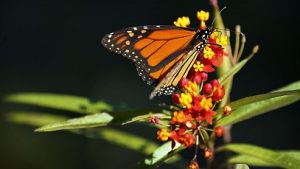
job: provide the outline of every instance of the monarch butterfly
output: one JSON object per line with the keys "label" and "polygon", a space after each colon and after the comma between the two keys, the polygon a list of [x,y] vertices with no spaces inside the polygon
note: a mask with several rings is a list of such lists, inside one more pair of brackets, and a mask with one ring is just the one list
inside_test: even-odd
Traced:
{"label": "monarch butterfly", "polygon": [[136,66],[138,73],[147,84],[155,86],[155,88],[150,95],[150,99],[154,98],[157,95],[171,95],[175,90],[177,85],[182,78],[186,77],[189,71],[200,53],[208,43],[208,39],[213,31],[212,25],[204,29],[195,29],[171,26],[163,25],[148,25],[146,26],[130,27],[105,35],[101,41],[103,46],[116,53],[121,54],[134,62]]}

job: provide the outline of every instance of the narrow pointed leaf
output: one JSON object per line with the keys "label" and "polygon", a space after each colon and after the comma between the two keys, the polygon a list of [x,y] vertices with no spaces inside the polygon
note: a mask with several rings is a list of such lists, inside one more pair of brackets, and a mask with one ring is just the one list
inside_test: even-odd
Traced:
{"label": "narrow pointed leaf", "polygon": [[88,99],[83,97],[68,95],[59,94],[45,93],[15,93],[17,94],[12,94],[5,97],[5,101],[9,102],[16,103],[31,105],[50,108],[55,109],[69,111],[79,113],[96,113],[104,111],[112,111],[112,106],[106,103],[101,101],[93,103]]}
{"label": "narrow pointed leaf", "polygon": [[[90,128],[82,129],[66,130],[66,131],[85,136],[89,138],[103,139],[113,144],[147,155],[151,153],[159,147],[155,143],[148,140],[139,136],[118,130],[106,127],[101,129],[97,128]],[[18,124],[31,125],[29,126],[39,127],[51,123],[68,120],[63,116],[55,115],[39,112],[24,112],[18,111],[16,112],[11,112],[7,113],[6,118],[8,121],[13,122]]]}
{"label": "narrow pointed leaf", "polygon": [[[228,163],[234,164],[241,163],[245,163],[252,166],[269,167],[277,167],[274,164],[266,161],[263,161],[262,159],[247,155],[237,155],[233,157],[231,157],[228,161]],[[279,153],[283,153],[299,160],[300,160],[300,151],[276,151]]]}
{"label": "narrow pointed leaf", "polygon": [[[107,141],[115,145],[126,148],[130,150],[138,152],[147,155],[153,153],[153,155],[150,155],[147,159],[143,161],[143,165],[145,165],[150,168],[155,166],[157,164],[164,162],[163,159],[170,159],[166,163],[175,165],[180,167],[182,160],[180,156],[174,153],[165,155],[163,151],[169,152],[170,148],[169,143],[166,147],[165,145],[159,148],[159,146],[155,143],[146,139],[133,134],[110,128],[106,127],[100,129],[90,128],[80,129],[66,130],[66,131],[77,134],[85,136],[89,138],[102,139]],[[63,116],[54,115],[40,112],[23,112],[8,112],[6,118],[8,120],[15,123],[28,125],[32,126],[37,127],[51,123],[62,121],[66,120],[67,118]],[[151,156],[154,159],[151,161],[156,161],[156,163],[150,164]],[[147,166],[144,162],[148,161]],[[143,166],[141,164],[136,167]],[[161,159],[159,159],[161,153]]]}
{"label": "narrow pointed leaf", "polygon": [[273,92],[277,92],[284,91],[293,90],[300,89],[300,80],[298,81],[296,81],[289,84],[273,91]]}
{"label": "narrow pointed leaf", "polygon": [[241,155],[246,155],[251,157],[256,158],[264,162],[265,164],[270,163],[277,167],[279,167],[291,169],[299,169],[300,167],[300,159],[294,157],[288,154],[279,152],[253,145],[245,144],[230,144],[220,147],[219,147],[217,151],[232,151],[237,153]]}
{"label": "narrow pointed leaf", "polygon": [[42,132],[46,132],[53,131],[70,129],[87,128],[101,126],[105,126],[114,118],[107,113],[98,113],[100,114],[96,114],[88,115],[83,117],[71,119],[61,122],[54,123],[43,126],[35,130],[35,131]]}
{"label": "narrow pointed leaf", "polygon": [[[216,125],[222,125],[220,126],[231,125],[239,122],[259,115],[285,106],[293,103],[300,100],[300,92],[299,88],[300,88],[298,85],[293,84],[292,86],[289,85],[285,88],[281,88],[281,91],[272,92],[270,93],[253,96],[244,98],[233,102],[229,104],[233,109],[233,111],[231,115],[223,118],[218,121]],[[289,88],[289,91],[284,90]],[[222,110],[218,110],[219,113]]]}
{"label": "narrow pointed leaf", "polygon": [[262,94],[257,95],[243,98],[236,101],[231,102],[230,105],[232,109],[236,109],[242,106],[253,103],[269,99],[281,96],[292,95],[300,95],[300,91],[299,89],[297,90],[284,91],[278,92],[274,92],[270,93]]}

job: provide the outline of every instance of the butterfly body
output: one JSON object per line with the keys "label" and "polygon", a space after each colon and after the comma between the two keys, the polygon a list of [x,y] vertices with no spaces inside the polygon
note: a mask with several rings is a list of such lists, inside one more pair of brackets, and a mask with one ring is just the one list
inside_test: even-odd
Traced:
{"label": "butterfly body", "polygon": [[171,26],[153,25],[141,26],[128,28],[105,35],[102,41],[103,46],[116,53],[121,54],[134,62],[136,65],[138,73],[147,84],[155,86],[155,88],[149,97],[152,98],[157,95],[169,95],[173,93],[180,79],[187,76],[187,74],[198,56],[208,42],[208,39],[212,32],[212,27],[208,27],[205,29],[200,29],[196,30],[188,28],[184,28]]}

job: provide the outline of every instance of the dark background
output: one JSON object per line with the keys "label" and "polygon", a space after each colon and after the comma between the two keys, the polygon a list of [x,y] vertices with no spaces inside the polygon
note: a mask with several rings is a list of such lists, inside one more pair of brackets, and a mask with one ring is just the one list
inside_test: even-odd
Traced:
{"label": "dark background", "polygon": [[[197,28],[196,11],[202,9],[212,11],[207,1],[199,0],[176,1],[172,0],[108,0],[88,1],[34,0],[25,1],[19,0],[2,1],[0,3],[0,91],[1,97],[10,93],[27,91],[42,92],[51,92],[78,95],[119,104],[124,103],[137,107],[148,107],[170,98],[164,97],[149,101],[148,96],[152,89],[148,86],[138,77],[134,66],[127,60],[104,49],[100,44],[100,39],[105,34],[125,27],[152,24],[172,24],[175,19],[180,16],[190,16],[193,26]],[[222,15],[227,27],[233,30],[236,24],[242,24],[242,30],[247,36],[247,45],[244,56],[251,51],[252,47],[256,44],[260,44],[260,51],[235,78],[232,100],[269,91],[275,89],[299,79],[299,28],[296,24],[299,16],[297,1],[289,0],[283,1],[239,0],[229,1],[220,1],[220,5],[229,7]],[[138,160],[142,158],[141,154],[133,153],[100,140],[93,140],[63,132],[48,133],[44,134],[34,133],[32,127],[13,124],[6,122],[1,115],[0,132],[0,162],[1,168],[19,169],[32,168],[52,169],[57,168],[128,168]],[[300,149],[299,126],[299,103],[292,105],[238,124],[233,127],[233,142],[245,142],[275,149]],[[155,131],[145,126],[136,125],[124,126],[125,130],[137,130],[137,133],[146,133],[150,139],[155,140]],[[0,110],[2,115],[7,111],[12,108],[1,102]]]}

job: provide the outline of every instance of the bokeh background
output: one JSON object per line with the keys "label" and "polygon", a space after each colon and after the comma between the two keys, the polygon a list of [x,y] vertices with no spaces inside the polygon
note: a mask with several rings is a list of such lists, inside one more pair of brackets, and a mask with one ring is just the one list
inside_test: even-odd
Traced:
{"label": "bokeh background", "polygon": [[[188,0],[184,1],[174,0],[152,0],[148,1],[134,0],[90,0],[86,1],[36,0],[0,0],[0,93],[1,97],[11,93],[28,91],[33,92],[48,92],[68,94],[83,96],[96,100],[103,100],[116,104],[125,104],[141,108],[150,107],[162,101],[169,101],[169,97],[161,97],[151,101],[147,99],[152,88],[146,85],[137,75],[134,65],[127,60],[103,48],[100,44],[100,39],[105,34],[125,27],[152,24],[171,24],[180,16],[190,16],[193,27],[197,27],[199,23],[196,19],[196,11],[202,9],[212,11],[207,0]],[[241,24],[247,39],[245,54],[249,53],[255,44],[260,44],[260,51],[235,77],[232,95],[232,100],[269,91],[275,89],[299,79],[299,26],[294,24],[299,16],[297,1],[292,0],[278,1],[247,0],[241,1],[236,0],[226,1],[220,0],[220,5],[229,7],[222,15],[227,27],[233,30],[236,24]],[[21,169],[33,168],[50,169],[70,168],[74,169],[89,168],[129,168],[134,165],[136,161],[144,157],[140,154],[131,152],[123,148],[117,147],[105,141],[89,139],[65,132],[45,133],[34,133],[32,127],[9,123],[4,118],[5,113],[15,107],[1,102],[0,107],[0,168]],[[292,105],[238,124],[233,127],[233,141],[254,144],[275,149],[300,149],[299,126],[299,102]],[[146,126],[136,125],[130,125],[121,128],[127,131],[133,131],[137,134],[147,136],[150,140],[155,140],[155,131]],[[187,160],[193,155],[186,153]]]}

